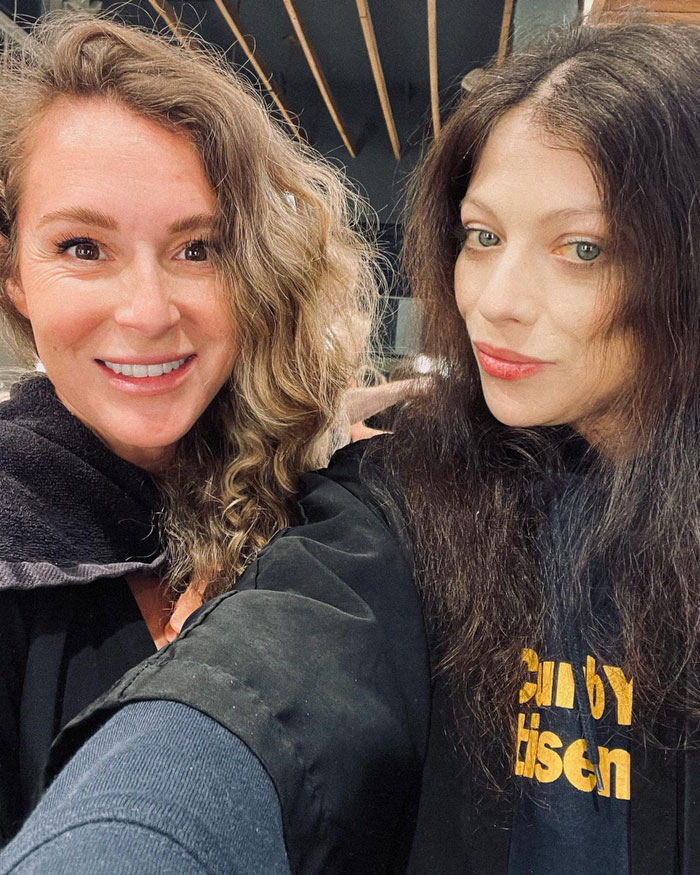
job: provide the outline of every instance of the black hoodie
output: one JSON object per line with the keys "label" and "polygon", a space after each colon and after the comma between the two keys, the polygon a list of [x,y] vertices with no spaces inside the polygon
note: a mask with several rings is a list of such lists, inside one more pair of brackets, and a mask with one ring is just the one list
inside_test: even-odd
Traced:
{"label": "black hoodie", "polygon": [[34,377],[15,385],[10,400],[0,404],[0,844],[10,838],[37,799],[50,746],[59,729],[140,660],[154,652],[155,647],[124,577],[128,573],[158,574],[160,548],[153,518],[161,503],[150,476],[114,455],[98,438],[63,407],[46,377]]}

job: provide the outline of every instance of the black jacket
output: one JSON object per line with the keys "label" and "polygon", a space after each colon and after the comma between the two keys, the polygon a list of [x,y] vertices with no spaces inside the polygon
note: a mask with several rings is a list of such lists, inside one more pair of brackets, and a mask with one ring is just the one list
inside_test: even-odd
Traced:
{"label": "black jacket", "polygon": [[190,618],[178,639],[132,671],[61,736],[56,751],[55,767],[115,709],[132,700],[162,698],[188,703],[219,721],[242,739],[269,771],[280,799],[290,866],[295,873],[398,873],[404,869],[415,816],[428,723],[429,673],[422,617],[407,558],[383,516],[357,481],[353,447],[342,452],[328,474],[310,474],[303,478],[299,508],[303,524],[284,531],[265,547],[240,579],[236,590],[206,605]]}
{"label": "black jacket", "polygon": [[51,743],[62,726],[114,683],[127,669],[155,651],[154,645],[124,577],[126,573],[157,573],[159,548],[152,517],[161,502],[148,474],[117,458],[57,400],[49,380],[39,376],[16,385],[11,400],[0,404],[0,844],[10,838],[37,799]]}
{"label": "black jacket", "polygon": [[[359,483],[355,447],[339,453],[329,471],[304,477],[299,503],[304,523],[280,534],[243,576],[237,590],[209,604],[192,617],[178,640],[131,672],[64,732],[55,747],[54,770],[112,712],[132,700],[162,698],[184,702],[210,715],[245,741],[269,771],[280,799],[290,865],[295,875],[364,875],[407,872],[413,875],[506,875],[512,811],[507,795],[486,792],[471,798],[467,759],[456,753],[442,721],[446,708],[443,686],[431,684],[425,631],[399,524]],[[632,785],[631,875],[697,875],[700,871],[700,762],[697,755],[649,749],[635,751]]]}

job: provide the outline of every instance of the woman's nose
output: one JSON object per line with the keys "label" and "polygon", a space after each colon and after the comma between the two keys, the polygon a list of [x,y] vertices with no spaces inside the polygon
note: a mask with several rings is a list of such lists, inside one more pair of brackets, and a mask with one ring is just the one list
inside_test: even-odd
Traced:
{"label": "woman's nose", "polygon": [[123,327],[132,329],[148,337],[161,337],[172,329],[180,319],[180,312],[173,296],[172,280],[159,264],[144,261],[135,265],[124,277],[124,289],[123,296],[115,312],[115,321]]}
{"label": "woman's nose", "polygon": [[492,269],[487,277],[482,277],[478,306],[483,318],[490,322],[495,323],[511,321],[530,325],[537,319],[537,291],[538,277],[534,266],[526,256],[514,250],[506,252],[494,261]]}

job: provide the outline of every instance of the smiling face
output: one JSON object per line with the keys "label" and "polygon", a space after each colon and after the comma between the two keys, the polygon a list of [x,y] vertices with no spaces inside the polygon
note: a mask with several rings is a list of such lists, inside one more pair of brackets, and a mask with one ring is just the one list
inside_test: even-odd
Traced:
{"label": "smiling face", "polygon": [[493,415],[508,426],[569,425],[593,442],[612,437],[619,426],[613,402],[634,374],[634,357],[629,339],[604,329],[612,306],[610,282],[615,275],[614,265],[606,264],[606,224],[593,174],[581,154],[546,140],[525,109],[518,108],[507,113],[488,137],[460,208],[466,238],[455,266],[455,291],[458,308],[465,322],[479,369],[484,397]]}
{"label": "smiling face", "polygon": [[17,221],[18,271],[6,287],[17,309],[31,322],[38,353],[62,403],[118,455],[148,470],[158,470],[168,461],[178,440],[189,430],[230,375],[235,352],[225,295],[207,253],[216,202],[195,147],[185,138],[106,100],[56,100],[35,128],[22,184]]}

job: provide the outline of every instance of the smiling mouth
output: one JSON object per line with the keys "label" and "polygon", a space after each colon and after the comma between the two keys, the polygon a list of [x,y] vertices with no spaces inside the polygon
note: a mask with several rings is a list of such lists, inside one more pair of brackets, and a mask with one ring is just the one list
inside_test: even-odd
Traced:
{"label": "smiling mouth", "polygon": [[156,377],[164,375],[180,368],[195,356],[190,355],[183,358],[171,361],[151,364],[123,363],[118,363],[97,359],[98,362],[103,365],[116,374],[124,376],[137,378]]}

